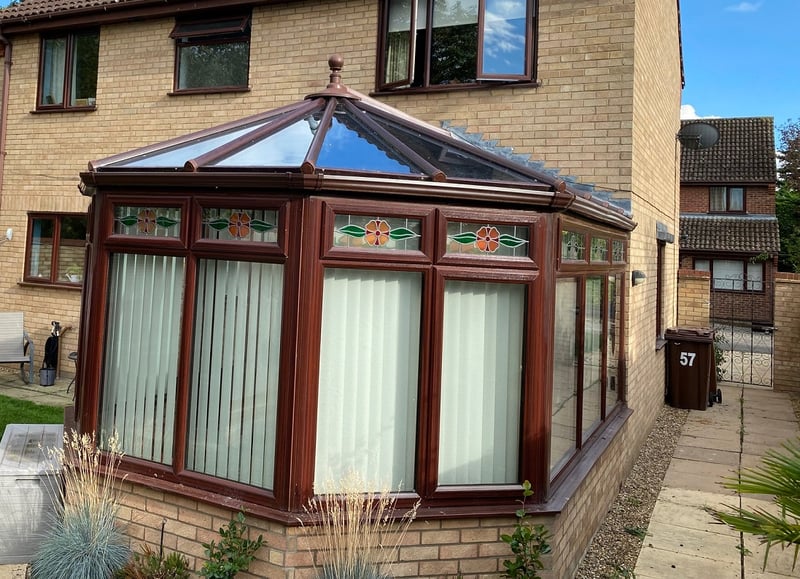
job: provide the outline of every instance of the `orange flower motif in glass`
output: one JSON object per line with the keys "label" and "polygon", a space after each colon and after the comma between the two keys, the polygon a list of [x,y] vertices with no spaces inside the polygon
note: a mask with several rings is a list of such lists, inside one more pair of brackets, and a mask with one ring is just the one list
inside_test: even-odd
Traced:
{"label": "orange flower motif in glass", "polygon": [[499,248],[499,233],[496,227],[484,226],[479,229],[476,234],[477,238],[475,242],[476,247],[482,252],[493,253]]}
{"label": "orange flower motif in glass", "polygon": [[150,209],[141,209],[137,215],[137,231],[143,234],[150,235],[154,233],[157,224],[156,221],[156,214],[154,210]]}
{"label": "orange flower motif in glass", "polygon": [[228,231],[232,237],[239,239],[249,236],[250,232],[250,226],[251,218],[247,213],[241,212],[233,212],[229,219]]}
{"label": "orange flower motif in glass", "polygon": [[372,246],[381,246],[386,244],[389,240],[389,233],[391,228],[387,222],[379,219],[375,219],[368,222],[365,226],[365,243]]}

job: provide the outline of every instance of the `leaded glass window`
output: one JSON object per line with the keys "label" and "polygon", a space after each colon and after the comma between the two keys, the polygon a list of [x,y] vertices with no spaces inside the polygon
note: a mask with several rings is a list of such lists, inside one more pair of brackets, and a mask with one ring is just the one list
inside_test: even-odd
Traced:
{"label": "leaded glass window", "polygon": [[205,208],[202,213],[202,238],[217,240],[235,240],[273,243],[277,242],[277,230],[278,215],[276,210],[256,210]]}
{"label": "leaded glass window", "polygon": [[492,255],[502,257],[510,257],[527,256],[529,249],[530,230],[528,226],[497,225],[480,225],[464,222],[447,222],[447,254],[465,254]]}
{"label": "leaded glass window", "polygon": [[584,234],[568,230],[564,230],[562,233],[562,239],[561,252],[562,260],[569,261],[585,261],[585,238]]}
{"label": "leaded glass window", "polygon": [[149,237],[171,237],[176,238],[180,236],[181,208],[122,206],[115,206],[114,233],[118,234]]}
{"label": "leaded glass window", "polygon": [[337,247],[383,249],[388,250],[420,250],[422,220],[399,217],[377,217],[346,214],[337,214],[334,223],[334,234],[333,245]]}

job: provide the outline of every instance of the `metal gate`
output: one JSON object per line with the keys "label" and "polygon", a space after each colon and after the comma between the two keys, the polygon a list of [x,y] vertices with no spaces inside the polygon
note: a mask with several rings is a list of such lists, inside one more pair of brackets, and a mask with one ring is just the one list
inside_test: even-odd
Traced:
{"label": "metal gate", "polygon": [[712,325],[715,330],[715,349],[718,378],[725,381],[772,387],[773,376],[773,284],[760,281],[756,284],[748,284],[742,281],[727,279],[713,279],[712,284],[710,306]]}

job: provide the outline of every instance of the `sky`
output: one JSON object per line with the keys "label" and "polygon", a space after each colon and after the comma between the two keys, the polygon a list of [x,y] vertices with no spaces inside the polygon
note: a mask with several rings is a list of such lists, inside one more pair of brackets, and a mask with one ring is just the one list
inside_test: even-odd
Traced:
{"label": "sky", "polygon": [[800,0],[680,0],[685,86],[682,97],[681,118],[774,116],[776,130],[790,120],[800,121]]}

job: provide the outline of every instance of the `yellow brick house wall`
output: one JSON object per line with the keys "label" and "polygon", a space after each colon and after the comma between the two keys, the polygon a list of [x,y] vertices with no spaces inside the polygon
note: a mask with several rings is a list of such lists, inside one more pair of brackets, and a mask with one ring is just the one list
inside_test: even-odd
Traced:
{"label": "yellow brick house wall", "polygon": [[[677,161],[674,137],[679,125],[680,84],[676,4],[675,0],[624,0],[612,4],[586,0],[539,3],[537,86],[381,96],[382,101],[438,126],[445,120],[586,182],[617,191],[631,200],[636,227],[630,244],[630,268],[646,271],[647,283],[627,290],[628,402],[633,414],[558,517],[545,517],[555,532],[550,577],[569,577],[619,488],[663,401],[664,352],[655,350],[655,283],[656,221],[663,223],[677,236]],[[23,309],[37,343],[43,344],[51,318],[77,327],[80,295],[77,290],[21,286],[28,211],[86,211],[88,200],[78,193],[78,173],[92,160],[283,105],[323,88],[327,81],[327,57],[334,52],[344,55],[344,83],[365,94],[375,89],[377,2],[362,0],[281,3],[253,9],[249,93],[171,96],[174,46],[169,34],[175,22],[170,18],[102,26],[96,112],[34,114],[38,67],[39,35],[12,37],[13,51],[5,166],[0,203],[0,227],[14,227],[14,241],[0,246],[0,285],[6,310]],[[506,551],[497,551],[499,533],[509,521],[419,521],[419,550],[407,550],[403,568],[411,576],[451,576],[455,568],[466,577],[498,572]],[[168,546],[201,558],[200,543],[229,518],[229,511],[131,485],[127,517],[133,539],[156,545],[162,519],[167,518]],[[309,566],[294,530],[253,518],[253,523],[270,541],[254,568],[264,577],[302,577],[304,572],[287,568]],[[674,324],[678,244],[667,245],[664,297],[664,327]],[[77,330],[65,335],[61,361],[76,344]],[[423,542],[424,529],[438,533],[429,545]],[[433,563],[426,563],[432,545],[437,545]]]}

